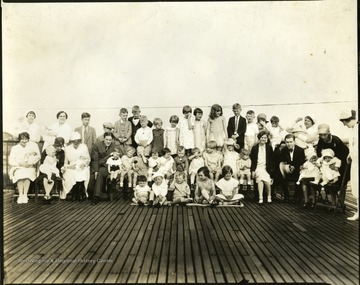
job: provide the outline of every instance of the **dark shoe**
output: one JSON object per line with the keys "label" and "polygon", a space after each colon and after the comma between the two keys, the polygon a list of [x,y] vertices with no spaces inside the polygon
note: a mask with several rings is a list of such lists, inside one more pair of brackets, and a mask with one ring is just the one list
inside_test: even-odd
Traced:
{"label": "dark shoe", "polygon": [[92,200],[91,205],[96,205],[100,202],[99,201],[98,199],[93,199],[93,202]]}
{"label": "dark shoe", "polygon": [[138,200],[138,205],[141,207],[145,206],[144,205],[144,203],[143,203],[139,201]]}
{"label": "dark shoe", "polygon": [[155,201],[151,200],[149,202],[149,207],[152,207],[154,202]]}

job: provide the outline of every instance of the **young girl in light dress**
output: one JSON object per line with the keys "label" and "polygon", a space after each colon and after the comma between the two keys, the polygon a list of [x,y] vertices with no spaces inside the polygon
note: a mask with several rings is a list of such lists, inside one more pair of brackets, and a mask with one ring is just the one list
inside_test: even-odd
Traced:
{"label": "young girl in light dress", "polygon": [[204,167],[204,160],[201,155],[200,149],[196,147],[193,150],[193,155],[188,158],[191,160],[189,168],[190,182],[191,186],[191,191],[194,191],[195,189],[195,181],[197,173],[198,170],[202,167]]}
{"label": "young girl in light dress", "polygon": [[179,117],[176,115],[172,115],[170,118],[169,123],[170,121],[170,127],[168,127],[165,131],[164,139],[165,141],[165,148],[167,148],[171,150],[171,155],[174,156],[177,154],[177,149],[179,141],[179,129],[177,125],[178,125],[179,121]]}
{"label": "young girl in light dress", "polygon": [[183,108],[182,112],[185,116],[179,120],[179,146],[183,146],[185,148],[185,152],[188,157],[189,155],[190,157],[192,148],[194,148],[195,145],[194,140],[194,131],[193,133],[194,125],[194,120],[192,116],[191,115],[192,109],[190,106],[186,105]]}
{"label": "young girl in light dress", "polygon": [[207,142],[211,141],[215,141],[216,143],[217,148],[219,151],[223,147],[225,139],[227,138],[227,134],[226,121],[224,116],[223,115],[222,108],[219,104],[215,104],[213,105],[212,105],[209,117],[207,124],[207,128],[206,133]]}
{"label": "young girl in light dress", "polygon": [[202,120],[203,112],[200,108],[195,108],[194,112],[193,113],[195,117],[194,126],[194,133],[195,147],[199,149],[201,153],[205,150],[206,146],[206,121]]}
{"label": "young girl in light dress", "polygon": [[251,173],[251,160],[249,156],[250,155],[250,151],[246,149],[242,149],[240,153],[240,157],[237,163],[238,174],[239,182],[240,185],[244,185],[245,178],[247,180],[247,184],[250,185],[252,185]]}

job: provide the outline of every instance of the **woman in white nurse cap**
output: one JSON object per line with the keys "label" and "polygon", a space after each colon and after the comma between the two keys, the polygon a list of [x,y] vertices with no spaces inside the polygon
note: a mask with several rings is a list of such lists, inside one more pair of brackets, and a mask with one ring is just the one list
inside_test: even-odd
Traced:
{"label": "woman in white nurse cap", "polygon": [[359,122],[356,119],[356,111],[352,110],[345,110],[340,113],[339,120],[346,126],[350,129],[349,140],[349,154],[347,158],[347,162],[352,164],[351,165],[350,181],[352,194],[357,200],[357,210],[354,216],[346,218],[349,220],[357,221],[359,218],[359,206],[358,169],[358,126]]}

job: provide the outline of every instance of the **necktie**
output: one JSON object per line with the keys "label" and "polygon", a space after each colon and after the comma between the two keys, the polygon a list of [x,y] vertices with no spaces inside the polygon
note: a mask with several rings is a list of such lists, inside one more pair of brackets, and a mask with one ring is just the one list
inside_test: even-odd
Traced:
{"label": "necktie", "polygon": [[233,133],[237,134],[238,126],[238,118],[240,117],[236,116],[235,117],[235,132]]}
{"label": "necktie", "polygon": [[84,129],[83,144],[85,141],[86,136],[87,138],[87,131],[88,133],[87,128],[86,126]]}

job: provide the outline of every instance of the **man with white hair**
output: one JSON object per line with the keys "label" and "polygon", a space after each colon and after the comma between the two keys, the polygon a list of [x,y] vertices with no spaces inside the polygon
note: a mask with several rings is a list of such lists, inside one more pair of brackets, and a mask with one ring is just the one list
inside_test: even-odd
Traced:
{"label": "man with white hair", "polygon": [[347,157],[347,162],[351,164],[350,181],[351,185],[351,190],[352,194],[357,200],[357,212],[351,217],[346,218],[353,221],[358,221],[359,217],[359,199],[358,176],[358,126],[359,122],[356,119],[356,112],[353,110],[349,111],[347,110],[340,113],[340,121],[346,126],[350,129],[349,144],[349,154]]}

